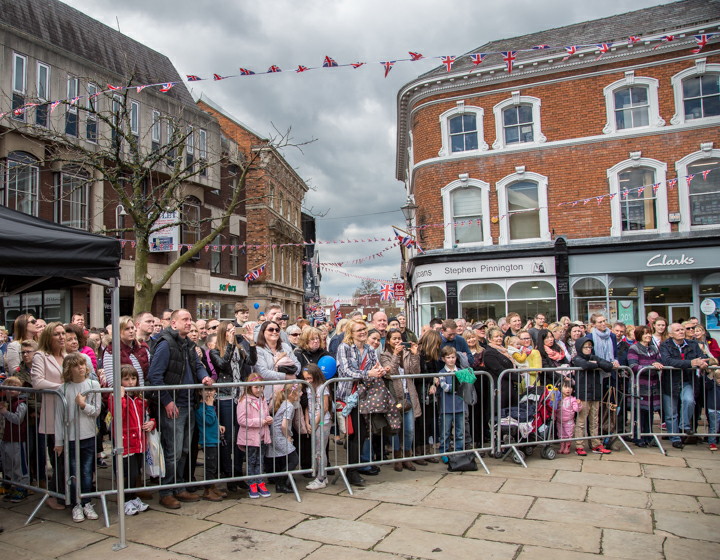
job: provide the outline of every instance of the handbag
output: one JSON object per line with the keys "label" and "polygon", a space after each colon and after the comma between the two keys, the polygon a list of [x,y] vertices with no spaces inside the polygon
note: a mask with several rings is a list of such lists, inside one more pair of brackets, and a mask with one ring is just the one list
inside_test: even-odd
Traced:
{"label": "handbag", "polygon": [[470,453],[464,453],[460,454],[448,455],[448,464],[447,471],[454,472],[477,471],[478,467],[476,463],[474,455]]}
{"label": "handbag", "polygon": [[166,472],[164,456],[159,434],[155,428],[146,434],[146,452],[145,456],[147,469],[147,475],[151,477],[164,477]]}

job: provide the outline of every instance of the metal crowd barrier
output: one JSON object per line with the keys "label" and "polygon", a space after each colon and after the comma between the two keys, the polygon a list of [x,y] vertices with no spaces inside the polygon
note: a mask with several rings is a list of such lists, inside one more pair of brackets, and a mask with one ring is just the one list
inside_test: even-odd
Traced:
{"label": "metal crowd barrier", "polygon": [[[596,370],[589,372],[573,367],[566,368],[510,369],[502,371],[497,382],[496,457],[504,459],[512,455],[513,461],[526,467],[525,458],[531,455],[539,446],[543,459],[553,460],[558,452],[554,446],[558,444],[564,444],[575,449],[585,446],[580,442],[589,440],[591,449],[599,445],[611,445],[616,439],[632,454],[631,450],[624,439],[632,436],[634,414],[634,400],[625,397],[633,394],[633,377],[628,368],[621,367],[611,372]],[[568,379],[573,386],[573,396],[582,401],[582,408],[573,421],[572,434],[563,433],[558,425],[559,408],[562,397],[562,382]],[[587,381],[594,381],[592,389]]]}
{"label": "metal crowd barrier", "polygon": [[720,424],[720,411],[710,407],[718,407],[720,403],[715,401],[714,394],[716,382],[711,376],[720,368],[712,367],[705,370],[697,368],[682,369],[667,367],[660,369],[646,367],[639,370],[635,376],[636,394],[636,421],[635,442],[645,446],[650,445],[658,448],[661,453],[667,454],[662,442],[663,439],[669,439],[672,445],[679,441],[681,449],[688,438],[701,437],[718,444]]}
{"label": "metal crowd barrier", "polygon": [[[353,494],[349,473],[366,474],[367,470],[383,465],[410,463],[449,457],[454,455],[471,454],[489,475],[488,469],[483,459],[484,452],[491,453],[495,446],[491,420],[494,416],[494,383],[488,372],[478,371],[474,386],[477,396],[477,403],[466,406],[453,420],[462,425],[460,431],[453,423],[452,430],[454,438],[450,437],[449,419],[443,417],[439,404],[441,388],[433,383],[439,374],[415,374],[383,378],[383,385],[397,381],[413,384],[417,398],[416,407],[406,411],[398,395],[391,392],[396,410],[369,414],[360,413],[361,406],[360,399],[352,396],[342,403],[335,402],[338,384],[347,384],[356,388],[364,385],[361,380],[335,377],[326,382],[323,389],[328,388],[335,404],[334,436],[327,447],[327,461],[318,458],[320,476],[324,478],[327,472],[335,473],[334,484],[341,476],[349,494]],[[462,391],[461,383],[456,383],[454,373],[451,392]],[[388,415],[393,413],[399,426],[394,429]],[[415,417],[418,405],[421,416]],[[430,387],[436,387],[435,393],[431,394]]]}

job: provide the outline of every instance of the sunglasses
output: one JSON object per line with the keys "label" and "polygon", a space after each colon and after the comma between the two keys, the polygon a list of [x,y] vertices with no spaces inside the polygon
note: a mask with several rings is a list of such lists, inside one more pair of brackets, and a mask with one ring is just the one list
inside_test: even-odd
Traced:
{"label": "sunglasses", "polygon": [[278,328],[272,327],[268,327],[266,330],[266,332],[280,332],[280,329]]}
{"label": "sunglasses", "polygon": [[293,337],[300,336],[300,333],[291,333],[293,334],[289,334],[288,336]]}
{"label": "sunglasses", "polygon": [[32,319],[27,322],[31,324],[36,324],[37,322],[37,320],[36,319]]}
{"label": "sunglasses", "polygon": [[207,329],[209,330],[213,330],[217,329],[219,325],[214,325],[212,326],[208,326]]}

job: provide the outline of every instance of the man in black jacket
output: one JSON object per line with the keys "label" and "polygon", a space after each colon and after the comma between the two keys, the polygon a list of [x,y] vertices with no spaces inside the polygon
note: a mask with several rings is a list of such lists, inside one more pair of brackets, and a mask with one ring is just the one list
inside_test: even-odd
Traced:
{"label": "man in black jacket", "polygon": [[[169,326],[160,333],[153,355],[148,374],[149,384],[157,386],[168,385],[187,385],[199,383],[209,386],[213,383],[197,353],[195,344],[187,338],[192,324],[191,314],[185,309],[178,309],[172,313]],[[166,472],[161,482],[164,485],[187,482],[187,463],[190,440],[194,425],[193,400],[193,390],[177,389],[172,391],[159,391],[160,404],[158,413]],[[194,502],[200,499],[199,495],[189,492],[185,487],[170,489],[163,489],[159,491],[161,505],[169,509],[177,509],[181,507],[180,502]]]}
{"label": "man in black jacket", "polygon": [[[668,433],[677,435],[670,435],[673,447],[681,449],[683,445],[679,432],[692,433],[693,419],[695,404],[694,388],[698,374],[693,368],[704,370],[709,366],[700,347],[696,341],[685,338],[685,327],[678,323],[672,323],[668,329],[669,338],[660,345],[661,364],[673,369],[662,372],[662,402]],[[678,428],[678,398],[681,402],[680,413],[681,424]]]}

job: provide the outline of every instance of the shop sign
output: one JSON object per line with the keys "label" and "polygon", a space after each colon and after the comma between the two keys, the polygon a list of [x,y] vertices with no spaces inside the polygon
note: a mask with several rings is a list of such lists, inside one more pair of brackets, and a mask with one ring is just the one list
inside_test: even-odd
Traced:
{"label": "shop sign", "polygon": [[149,245],[149,251],[154,253],[159,252],[169,252],[178,250],[179,246],[179,232],[180,228],[178,224],[179,218],[179,211],[163,212],[153,225],[153,229],[160,228],[150,234],[148,241]]}
{"label": "shop sign", "polygon": [[210,284],[210,292],[216,294],[236,296],[247,296],[247,283],[233,279],[215,277],[211,277]]}
{"label": "shop sign", "polygon": [[[570,274],[574,275],[583,274],[592,274],[667,271],[683,271],[714,268],[718,267],[718,247],[697,247],[663,250],[628,252],[612,252],[591,254],[571,255],[569,260]],[[609,251],[612,251],[612,246],[608,246]]]}
{"label": "shop sign", "polygon": [[399,282],[394,284],[394,298],[397,300],[404,299],[405,297],[405,283],[403,282]]}
{"label": "shop sign", "polygon": [[535,258],[523,258],[477,261],[442,263],[436,263],[417,266],[413,274],[414,284],[436,281],[451,280],[468,280],[490,278],[507,278],[541,276],[555,276],[555,264],[554,257],[537,257]]}

